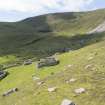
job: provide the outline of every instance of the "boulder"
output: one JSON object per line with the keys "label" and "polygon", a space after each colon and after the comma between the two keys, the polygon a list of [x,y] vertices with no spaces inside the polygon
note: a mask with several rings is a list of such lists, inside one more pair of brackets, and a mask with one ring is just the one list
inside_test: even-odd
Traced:
{"label": "boulder", "polygon": [[4,71],[0,71],[0,80],[4,78],[8,75],[8,72]]}
{"label": "boulder", "polygon": [[76,104],[72,101],[67,99],[64,99],[61,104],[62,105],[74,105]]}
{"label": "boulder", "polygon": [[36,80],[40,80],[40,78],[39,77],[33,76],[33,80],[36,81]]}
{"label": "boulder", "polygon": [[75,78],[72,78],[68,81],[73,82],[77,81],[76,80]]}
{"label": "boulder", "polygon": [[48,92],[55,92],[57,89],[57,87],[51,87],[53,88],[48,88]]}
{"label": "boulder", "polygon": [[89,64],[90,65],[86,65],[85,68],[86,69],[92,69],[93,67],[93,65]]}
{"label": "boulder", "polygon": [[40,85],[44,84],[44,81],[39,81],[41,82],[37,82],[37,85]]}
{"label": "boulder", "polygon": [[39,68],[47,66],[53,66],[59,64],[59,60],[54,57],[48,57],[44,59],[41,59],[37,64],[37,68]]}
{"label": "boulder", "polygon": [[67,67],[69,68],[73,66],[74,65],[68,65]]}
{"label": "boulder", "polygon": [[31,59],[27,59],[29,60],[24,61],[24,65],[28,65],[32,64],[32,60]]}
{"label": "boulder", "polygon": [[75,89],[75,93],[78,94],[85,93],[86,90],[83,88],[78,88],[80,89]]}
{"label": "boulder", "polygon": [[71,79],[66,81],[66,83],[72,83],[76,81],[76,79],[75,78],[71,78]]}
{"label": "boulder", "polygon": [[11,89],[6,92],[2,95],[4,97],[9,95],[13,93],[18,91],[18,88],[14,88],[12,89]]}

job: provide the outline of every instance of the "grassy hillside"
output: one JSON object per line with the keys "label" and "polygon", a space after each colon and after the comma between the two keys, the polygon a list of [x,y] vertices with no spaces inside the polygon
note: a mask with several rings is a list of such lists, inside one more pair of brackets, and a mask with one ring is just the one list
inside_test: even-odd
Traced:
{"label": "grassy hillside", "polygon": [[[82,39],[83,34],[91,30],[97,26],[105,20],[105,10],[103,9],[104,10],[99,10],[90,12],[70,13],[60,13],[44,15],[30,18],[23,20],[19,22],[9,23],[0,23],[0,55],[3,56],[13,56],[19,60],[25,58],[35,57],[35,59],[38,58],[45,56],[46,56],[62,51],[63,48],[71,48],[72,46],[71,42],[75,44],[75,42],[70,40],[75,39],[76,43],[78,39],[81,37]],[[77,34],[79,34],[80,37],[78,37],[76,39]],[[75,48],[76,47],[72,48],[75,49]]]}
{"label": "grassy hillside", "polygon": [[[65,98],[71,99],[72,100],[79,105],[83,104],[86,105],[90,104],[91,105],[104,105],[105,101],[104,100],[105,95],[104,92],[105,85],[104,87],[105,79],[105,65],[104,67],[105,62],[104,57],[105,59],[105,46],[104,48],[105,42],[105,33],[103,33],[104,37],[98,42],[82,48],[71,52],[58,55],[58,57],[60,60],[60,64],[56,66],[52,67],[46,67],[39,70],[35,68],[35,62],[31,65],[27,66],[21,66],[8,69],[10,75],[6,78],[4,80],[0,81],[0,94],[1,94],[9,89],[16,87],[18,87],[19,91],[4,98],[0,96],[0,105],[12,105],[10,104],[20,105],[60,105],[61,101]],[[77,95],[74,93],[74,89],[82,87],[86,89],[86,93],[80,94],[81,95]],[[32,75],[33,76],[39,77],[42,81],[46,82],[45,83],[39,86],[37,85],[37,81],[33,79]],[[50,87],[52,87],[54,86],[58,87],[57,91],[53,93],[50,93],[46,90]],[[71,78],[75,78],[76,80],[75,82],[68,84],[64,81],[69,79]],[[87,64],[92,66],[88,68],[87,70],[86,68]],[[72,67],[67,66],[72,64]]]}
{"label": "grassy hillside", "polygon": [[[66,98],[74,101],[78,105],[105,105],[104,97],[105,99],[105,92],[104,94],[105,86],[104,87],[105,82],[105,32],[102,33],[86,34],[89,31],[93,29],[103,22],[105,21],[105,10],[104,10],[91,11],[93,12],[69,13],[51,14],[35,17],[29,18],[19,22],[11,23],[0,23],[0,64],[11,63],[18,61],[20,62],[22,59],[31,58],[35,59],[54,54],[57,52],[62,52],[62,48],[69,48],[73,49],[69,52],[59,54],[57,57],[60,61],[59,65],[48,67],[46,67],[39,69],[36,68],[36,61],[32,64],[27,66],[23,65],[18,66],[7,69],[9,75],[4,79],[0,81],[0,105],[60,105],[61,101]],[[2,94],[12,88],[18,88],[19,91],[10,95],[6,97],[2,97]],[[75,94],[74,90],[81,87],[86,89],[86,92],[79,95]],[[58,87],[56,92],[49,93],[47,89],[50,87],[54,87]],[[65,80],[69,80],[74,77],[76,80],[75,82],[67,84]],[[40,81],[44,81],[44,84],[38,85],[38,81],[33,78],[35,77],[39,77]]]}

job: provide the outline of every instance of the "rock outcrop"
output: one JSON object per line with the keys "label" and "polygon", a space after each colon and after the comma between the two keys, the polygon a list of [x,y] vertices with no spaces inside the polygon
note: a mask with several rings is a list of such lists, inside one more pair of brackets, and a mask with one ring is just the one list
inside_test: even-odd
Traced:
{"label": "rock outcrop", "polygon": [[102,23],[94,29],[89,32],[89,34],[96,33],[105,32],[105,22]]}
{"label": "rock outcrop", "polygon": [[0,71],[0,80],[1,80],[7,76],[8,74],[8,72],[4,71]]}
{"label": "rock outcrop", "polygon": [[15,88],[11,89],[4,93],[3,94],[2,96],[4,97],[9,95],[13,93],[18,91],[18,88]]}
{"label": "rock outcrop", "polygon": [[67,99],[64,99],[61,104],[62,105],[74,105],[76,104],[72,101]]}
{"label": "rock outcrop", "polygon": [[31,59],[27,59],[29,60],[24,61],[24,65],[28,65],[32,64],[32,60]]}
{"label": "rock outcrop", "polygon": [[47,66],[53,66],[59,64],[59,60],[54,57],[48,57],[44,59],[41,59],[37,64],[37,68],[39,68]]}

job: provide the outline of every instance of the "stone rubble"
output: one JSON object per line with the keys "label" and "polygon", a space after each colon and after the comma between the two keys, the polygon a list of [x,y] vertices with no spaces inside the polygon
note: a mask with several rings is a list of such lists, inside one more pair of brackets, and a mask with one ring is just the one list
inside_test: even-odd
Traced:
{"label": "stone rubble", "polygon": [[83,88],[77,88],[79,89],[75,89],[74,92],[77,94],[85,93],[87,91]]}
{"label": "stone rubble", "polygon": [[41,85],[44,84],[44,81],[41,81],[37,83],[37,85]]}
{"label": "stone rubble", "polygon": [[62,105],[74,105],[76,104],[72,101],[68,99],[64,99],[61,104]]}
{"label": "stone rubble", "polygon": [[75,78],[71,78],[71,79],[66,81],[66,83],[72,83],[76,81],[76,79]]}
{"label": "stone rubble", "polygon": [[55,92],[57,89],[57,87],[51,87],[53,88],[48,88],[48,92]]}
{"label": "stone rubble", "polygon": [[13,93],[18,91],[18,88],[14,88],[12,89],[11,89],[4,93],[3,93],[2,97],[3,95],[4,97],[9,95]]}

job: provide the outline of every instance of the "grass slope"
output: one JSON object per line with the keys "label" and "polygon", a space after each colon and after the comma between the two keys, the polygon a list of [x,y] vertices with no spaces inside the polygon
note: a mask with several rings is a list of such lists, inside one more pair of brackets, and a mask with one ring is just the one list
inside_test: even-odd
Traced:
{"label": "grass slope", "polygon": [[[105,85],[104,87],[105,79],[105,65],[104,67],[105,62],[104,57],[105,59],[105,46],[104,48],[105,42],[105,33],[103,33],[104,37],[102,38],[100,42],[94,43],[77,50],[71,52],[58,55],[58,57],[60,60],[60,64],[56,66],[52,67],[47,67],[43,68],[38,71],[35,67],[35,63],[31,64],[33,65],[16,67],[8,69],[10,73],[10,75],[6,78],[0,82],[0,94],[1,94],[7,90],[13,88],[13,87],[17,87],[19,88],[19,92],[12,94],[9,96],[5,98],[0,97],[0,105],[10,105],[12,104],[19,105],[59,105],[62,100],[62,99],[67,98],[72,100],[79,105],[83,104],[86,105],[90,104],[91,105],[104,105],[105,101],[104,100],[105,95],[104,92]],[[86,93],[79,95],[75,96],[74,89],[82,87],[86,88]],[[38,86],[36,81],[33,80],[32,75],[34,75],[41,78],[42,81],[46,82],[40,86]],[[56,92],[52,93],[48,93],[47,88],[53,86],[57,86],[58,88]],[[65,81],[71,78],[75,78],[78,80],[75,82],[70,84],[66,84]],[[84,68],[88,65],[92,65],[93,66],[87,69]],[[68,65],[73,65],[70,69]],[[51,75],[53,71],[54,75]],[[92,57],[94,59],[89,59]]]}
{"label": "grass slope", "polygon": [[71,13],[67,12],[68,13],[60,13],[44,15],[30,18],[18,22],[8,23],[0,23],[0,56],[15,56],[17,59],[18,60],[25,58],[35,57],[35,59],[50,55],[60,51],[61,50],[66,47],[72,47],[72,44],[70,43],[74,43],[76,42],[71,42],[71,40],[74,37],[78,40],[75,36],[75,35],[79,34],[80,35],[86,33],[91,30],[93,29],[100,24],[105,20],[105,13],[104,15],[105,9],[101,9],[103,10],[98,10],[90,12],[80,12],[74,13],[76,12]]}
{"label": "grass slope", "polygon": [[[62,99],[67,98],[72,100],[78,105],[105,105],[104,97],[105,99],[104,89],[105,91],[105,59],[104,61],[105,55],[105,33],[89,34],[91,35],[85,34],[85,33],[94,28],[99,24],[103,22],[105,18],[104,14],[105,10],[98,10],[93,12],[81,13],[71,13],[57,14],[53,14],[32,18],[26,19],[22,21],[15,23],[0,23],[0,49],[1,47],[0,54],[1,52],[0,63],[2,64],[19,60],[24,57],[41,57],[51,55],[58,51],[59,49],[67,47],[73,49],[73,51],[57,55],[60,61],[60,64],[55,66],[42,68],[39,70],[35,68],[36,61],[31,65],[25,66],[21,65],[21,66],[14,67],[7,69],[9,75],[4,79],[0,81],[0,95],[1,95],[7,90],[15,87],[19,88],[19,91],[4,98],[0,96],[0,105],[60,105]],[[87,92],[79,95],[75,95],[74,90],[83,86]],[[45,83],[40,86],[37,85],[37,81],[33,80],[32,75],[42,78],[40,79],[45,82]],[[55,93],[50,93],[47,91],[48,87],[52,87],[53,86],[59,87]],[[64,81],[69,79],[74,78],[78,79],[74,83],[68,84]],[[52,30],[52,32],[39,32],[39,30],[44,31],[47,29]],[[92,65],[87,70],[86,65]],[[73,65],[72,67],[68,67],[68,65]]]}

